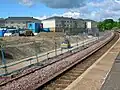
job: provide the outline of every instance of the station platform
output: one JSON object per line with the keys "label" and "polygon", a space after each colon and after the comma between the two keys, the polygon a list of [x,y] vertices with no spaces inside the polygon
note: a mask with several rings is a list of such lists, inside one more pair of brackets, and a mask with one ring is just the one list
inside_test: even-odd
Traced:
{"label": "station platform", "polygon": [[[120,49],[120,39],[118,39],[116,43],[101,57],[90,67],[79,77],[72,83],[66,88],[64,90],[120,90],[120,55],[118,58],[117,57],[119,55]],[[118,59],[116,61],[116,57]],[[115,86],[115,89],[114,88]]]}
{"label": "station platform", "polygon": [[108,76],[105,81],[105,82],[102,87],[101,90],[120,90],[120,52],[118,56],[116,59],[110,72]]}

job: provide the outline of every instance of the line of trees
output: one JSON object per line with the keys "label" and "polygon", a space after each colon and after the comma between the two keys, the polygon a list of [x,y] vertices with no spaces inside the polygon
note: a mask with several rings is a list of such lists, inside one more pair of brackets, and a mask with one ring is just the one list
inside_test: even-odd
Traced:
{"label": "line of trees", "polygon": [[98,23],[98,27],[100,31],[110,30],[114,28],[119,29],[120,29],[120,19],[119,17],[118,21],[114,21],[113,19],[106,19],[103,21]]}

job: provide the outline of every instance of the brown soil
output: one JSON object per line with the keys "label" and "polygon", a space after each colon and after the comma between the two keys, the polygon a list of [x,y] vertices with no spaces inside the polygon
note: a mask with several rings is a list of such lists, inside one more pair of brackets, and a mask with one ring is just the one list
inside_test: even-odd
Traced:
{"label": "brown soil", "polygon": [[[57,48],[60,48],[60,43],[64,40],[64,36],[63,33],[41,33],[37,36],[31,37],[4,37],[2,42],[4,42],[5,58],[7,63],[8,63],[20,60],[28,57],[35,56],[35,54],[36,52],[40,54],[40,53],[55,49],[55,40],[57,44]],[[80,37],[76,36],[70,36],[69,39],[71,43],[73,43],[78,42],[75,40],[79,39],[77,40],[80,41],[85,39],[88,37],[78,36]],[[0,59],[0,63],[1,65],[1,61]],[[0,57],[1,59],[1,54]]]}

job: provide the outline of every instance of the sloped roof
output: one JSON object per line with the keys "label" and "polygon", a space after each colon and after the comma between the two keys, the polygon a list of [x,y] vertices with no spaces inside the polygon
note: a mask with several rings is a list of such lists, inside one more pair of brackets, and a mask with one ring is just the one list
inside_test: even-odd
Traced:
{"label": "sloped roof", "polygon": [[89,19],[84,19],[84,21],[87,21],[96,22],[98,22],[90,19]]}
{"label": "sloped roof", "polygon": [[[9,17],[5,19],[8,20],[39,20],[32,17]],[[39,21],[41,21],[40,19]]]}
{"label": "sloped roof", "polygon": [[5,22],[5,19],[1,18],[0,17],[0,22]]}
{"label": "sloped roof", "polygon": [[6,20],[4,18],[0,18],[0,20]]}
{"label": "sloped roof", "polygon": [[75,20],[75,19],[71,17],[72,18],[66,17],[53,16],[54,17],[51,17],[43,20],[47,20],[56,19],[71,19]]}

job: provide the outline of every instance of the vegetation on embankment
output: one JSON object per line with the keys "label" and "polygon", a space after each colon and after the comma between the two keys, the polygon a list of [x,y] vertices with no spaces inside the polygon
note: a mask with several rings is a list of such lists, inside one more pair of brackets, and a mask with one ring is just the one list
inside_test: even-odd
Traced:
{"label": "vegetation on embankment", "polygon": [[110,30],[114,29],[115,30],[120,29],[120,19],[119,17],[118,21],[114,21],[113,19],[105,19],[105,20],[98,23],[98,27],[100,31]]}

